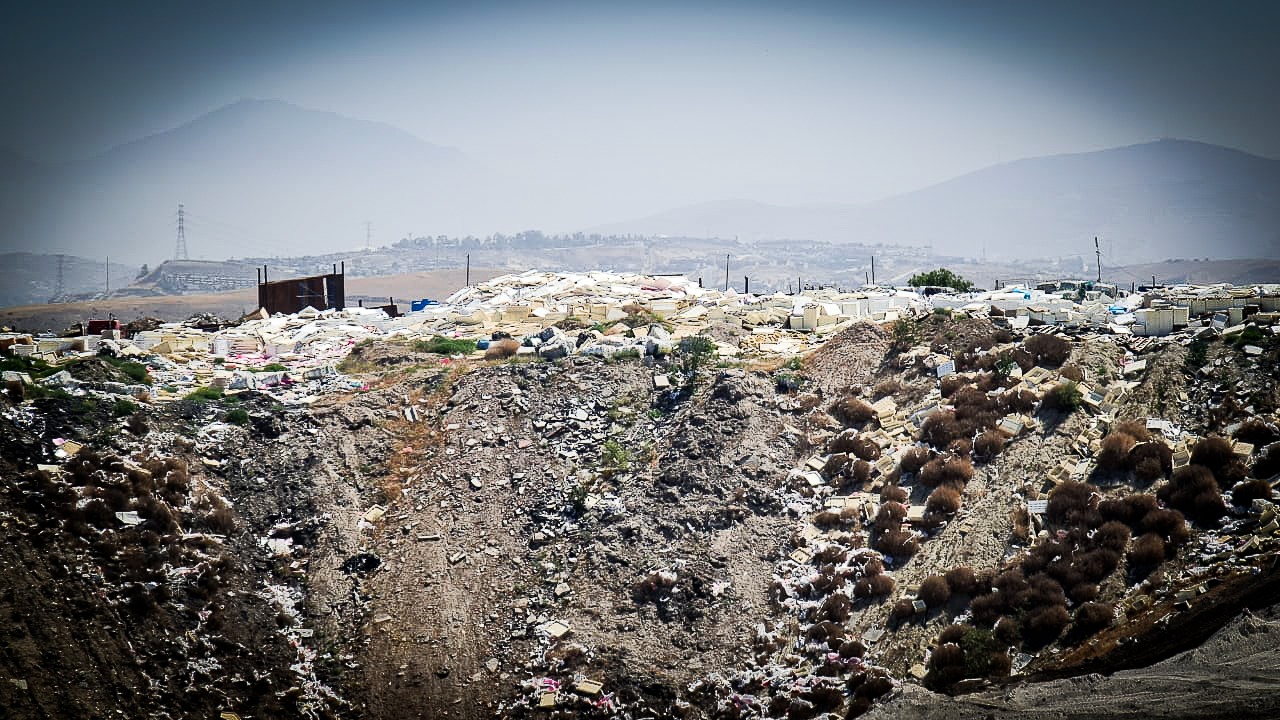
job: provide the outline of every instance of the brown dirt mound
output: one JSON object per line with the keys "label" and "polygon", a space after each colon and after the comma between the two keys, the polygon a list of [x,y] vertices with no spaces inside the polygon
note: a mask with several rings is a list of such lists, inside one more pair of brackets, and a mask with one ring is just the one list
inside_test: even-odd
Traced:
{"label": "brown dirt mound", "polygon": [[818,385],[825,394],[834,394],[852,385],[863,385],[869,383],[880,366],[890,346],[888,333],[879,325],[869,322],[861,322],[853,325],[829,339],[822,349],[809,358],[806,364],[807,375]]}

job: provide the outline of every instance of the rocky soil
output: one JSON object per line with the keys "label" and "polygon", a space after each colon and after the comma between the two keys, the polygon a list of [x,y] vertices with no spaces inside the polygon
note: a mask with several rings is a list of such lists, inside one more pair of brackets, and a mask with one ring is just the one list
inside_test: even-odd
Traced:
{"label": "rocky soil", "polygon": [[[0,705],[14,718],[144,716],[443,718],[628,717],[1038,717],[1133,716],[1274,715],[1271,636],[1279,622],[1267,606],[1277,548],[1255,506],[1223,507],[1224,523],[1193,522],[1159,567],[1139,572],[1122,553],[1092,592],[1118,608],[1114,625],[1086,633],[1072,625],[1038,649],[1014,639],[997,649],[1013,666],[939,685],[938,637],[953,624],[985,632],[970,603],[1040,546],[1093,535],[1059,518],[1028,514],[1029,502],[1054,499],[1051,476],[1064,458],[1079,458],[1089,504],[1131,493],[1153,495],[1172,480],[1090,473],[1098,452],[1086,440],[1123,420],[1157,418],[1199,435],[1236,432],[1251,417],[1274,430],[1276,346],[1249,357],[1225,340],[1133,346],[1101,336],[1075,336],[1039,386],[1019,382],[1011,367],[1035,375],[1023,342],[982,319],[948,320],[937,315],[904,330],[855,324],[808,357],[778,367],[722,363],[678,351],[665,358],[466,362],[374,344],[345,365],[366,383],[363,390],[286,407],[250,390],[215,400],[129,407],[96,390],[23,392],[0,411],[0,523],[9,541],[0,548]],[[1090,388],[1129,386],[1105,408],[1054,409],[1041,399],[1075,372]],[[930,579],[963,565],[979,577],[941,602],[921,601]],[[1028,423],[986,455],[973,442],[1006,414]],[[931,505],[938,475],[951,460],[969,474],[952,479],[957,509]],[[970,434],[953,443],[928,418],[953,408]],[[87,362],[81,380],[109,383],[112,369]],[[883,516],[897,492],[919,517]],[[1262,442],[1242,462],[1246,472],[1267,466]],[[886,535],[902,532],[911,552],[886,551]],[[937,366],[950,357],[961,374],[939,380]],[[1018,388],[1033,388],[1036,404],[1018,410]],[[907,450],[937,463],[908,468]],[[1125,360],[1148,366],[1124,376]],[[85,446],[67,458],[65,439]]]}

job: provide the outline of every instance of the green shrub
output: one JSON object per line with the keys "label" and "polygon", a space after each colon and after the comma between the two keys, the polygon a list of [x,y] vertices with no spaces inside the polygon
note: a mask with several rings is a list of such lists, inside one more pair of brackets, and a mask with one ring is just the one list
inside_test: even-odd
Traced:
{"label": "green shrub", "polygon": [[209,386],[199,388],[186,395],[184,399],[200,402],[215,401],[223,398],[223,391],[219,388]]}
{"label": "green shrub", "polygon": [[125,417],[133,414],[138,411],[138,406],[133,402],[124,398],[117,398],[113,405],[113,414],[117,417]]}
{"label": "green shrub", "polygon": [[118,358],[107,357],[103,356],[105,360],[114,366],[130,379],[136,383],[145,384],[150,384],[152,380],[145,366],[139,363]]}
{"label": "green shrub", "polygon": [[778,391],[783,392],[793,392],[798,390],[804,383],[804,377],[799,374],[787,372],[781,372],[775,378]]}
{"label": "green shrub", "polygon": [[1234,341],[1234,348],[1241,349],[1246,345],[1257,345],[1267,337],[1260,329],[1255,326],[1248,326],[1238,335]]}
{"label": "green shrub", "polygon": [[32,400],[47,398],[69,399],[75,397],[61,387],[49,387],[38,384],[32,384],[30,385],[25,385],[23,390],[25,399]]}
{"label": "green shrub", "polygon": [[964,652],[965,677],[976,678],[986,677],[990,673],[992,656],[1003,651],[991,631],[979,628],[974,628],[967,630],[958,643]]}
{"label": "green shrub", "polygon": [[940,269],[914,275],[909,279],[908,284],[913,287],[933,286],[938,287],[946,287],[961,291],[967,291],[973,288],[973,283],[945,268]]}
{"label": "green shrub", "polygon": [[475,341],[467,339],[452,339],[437,335],[429,339],[413,341],[412,349],[417,352],[448,355],[461,354],[465,355],[473,352],[476,347]]}
{"label": "green shrub", "polygon": [[573,487],[569,493],[569,499],[573,512],[573,517],[580,517],[586,513],[588,509],[586,503],[589,490],[585,484],[580,484]]}
{"label": "green shrub", "polygon": [[893,324],[891,332],[891,345],[893,349],[900,351],[905,351],[917,344],[918,340],[917,328],[914,320],[906,319],[900,319]]}
{"label": "green shrub", "polygon": [[1058,384],[1048,392],[1045,398],[1046,405],[1054,409],[1071,412],[1079,408],[1082,402],[1083,396],[1077,384],[1073,381],[1068,380]]}
{"label": "green shrub", "polygon": [[0,358],[0,371],[10,371],[26,373],[34,379],[40,379],[56,373],[61,369],[42,360],[34,358],[12,357]]}
{"label": "green shrub", "polygon": [[681,363],[681,370],[694,377],[698,370],[706,364],[716,353],[716,347],[714,342],[711,338],[699,335],[682,338],[677,347]]}
{"label": "green shrub", "polygon": [[994,370],[998,377],[1005,379],[1010,377],[1014,368],[1018,366],[1017,361],[1007,353],[1000,356],[994,363]]}
{"label": "green shrub", "polygon": [[615,440],[609,439],[603,444],[601,454],[601,463],[607,471],[622,471],[628,469],[630,465],[630,453],[619,443]]}
{"label": "green shrub", "polygon": [[1187,351],[1184,360],[1184,370],[1190,373],[1194,373],[1207,364],[1207,359],[1209,346],[1207,341],[1203,339],[1196,339],[1187,347]]}
{"label": "green shrub", "polygon": [[125,363],[120,368],[123,373],[132,380],[137,383],[149,384],[153,381],[146,367],[138,363]]}
{"label": "green shrub", "polygon": [[249,421],[249,415],[247,411],[242,408],[234,408],[226,413],[223,417],[223,421],[235,425],[246,425]]}

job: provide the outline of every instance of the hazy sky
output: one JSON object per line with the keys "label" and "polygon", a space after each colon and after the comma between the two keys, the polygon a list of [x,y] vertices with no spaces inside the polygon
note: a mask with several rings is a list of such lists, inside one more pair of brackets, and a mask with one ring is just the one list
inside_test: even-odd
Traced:
{"label": "hazy sky", "polygon": [[73,159],[173,126],[243,97],[272,98],[399,126],[430,142],[452,146],[516,176],[537,175],[583,197],[598,218],[660,210],[675,205],[739,197],[782,203],[865,201],[918,187],[1003,160],[1135,143],[1166,135],[1197,139],[1280,158],[1280,3],[950,2],[720,4],[562,3],[281,2],[225,0],[218,2],[10,2],[0,33],[0,143],[46,163]]}

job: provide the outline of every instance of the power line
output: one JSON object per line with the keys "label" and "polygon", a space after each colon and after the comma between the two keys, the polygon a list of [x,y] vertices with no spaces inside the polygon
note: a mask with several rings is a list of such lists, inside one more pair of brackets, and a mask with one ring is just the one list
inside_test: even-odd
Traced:
{"label": "power line", "polygon": [[245,251],[248,257],[275,255],[291,255],[290,251],[280,244],[262,240],[258,233],[219,219],[187,212],[187,222],[202,232],[217,235],[223,243]]}

